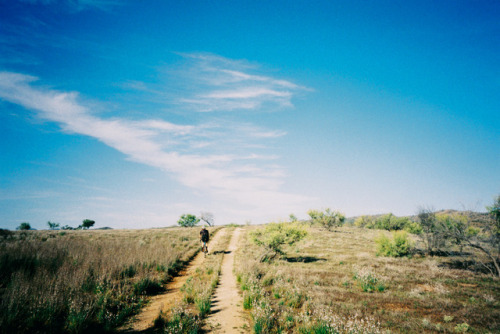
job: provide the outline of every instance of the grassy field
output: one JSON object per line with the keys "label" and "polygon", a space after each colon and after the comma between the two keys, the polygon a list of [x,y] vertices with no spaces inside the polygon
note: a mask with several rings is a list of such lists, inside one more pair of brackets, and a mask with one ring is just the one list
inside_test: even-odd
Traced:
{"label": "grassy field", "polygon": [[[392,235],[386,231],[344,226],[331,231],[304,223],[299,223],[308,231],[307,238],[294,245],[283,248],[285,255],[261,262],[266,251],[252,241],[251,233],[265,226],[245,226],[235,257],[235,271],[243,297],[243,306],[251,314],[253,333],[297,333],[301,334],[344,333],[500,333],[500,281],[489,273],[462,269],[468,257],[438,256],[425,256],[418,252],[410,257],[399,258],[376,256],[376,241],[381,234]],[[162,292],[165,283],[175,276],[180,268],[199,251],[198,229],[180,228],[142,230],[70,231],[2,231],[0,238],[0,333],[111,333],[144,306],[149,296]],[[163,333],[196,333],[202,331],[203,319],[210,311],[210,300],[219,279],[221,262],[233,228],[229,229],[182,288],[184,296],[182,303],[156,320],[156,331]],[[417,248],[422,248],[418,237],[413,235]]]}
{"label": "grassy field", "polygon": [[162,292],[163,287],[186,261],[193,257],[199,249],[198,230],[182,228],[169,228],[167,229],[132,230],[82,231],[43,231],[3,232],[0,238],[0,332],[5,333],[54,333],[111,332],[144,304],[147,296]]}
{"label": "grassy field", "polygon": [[237,277],[244,296],[244,307],[251,311],[254,333],[454,333],[459,332],[482,333],[500,333],[500,285],[498,279],[490,275],[459,269],[452,269],[453,258],[416,256],[399,258],[377,257],[375,240],[382,233],[390,234],[384,231],[342,226],[333,231],[313,227],[309,228],[309,236],[298,244],[286,249],[286,256],[268,263],[259,261],[263,251],[251,241],[250,231],[261,227],[248,227],[235,261]]}

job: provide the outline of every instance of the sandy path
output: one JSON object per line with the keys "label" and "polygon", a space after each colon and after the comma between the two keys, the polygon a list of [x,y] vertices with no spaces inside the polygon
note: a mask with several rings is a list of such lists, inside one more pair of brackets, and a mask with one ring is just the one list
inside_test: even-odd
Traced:
{"label": "sandy path", "polygon": [[237,248],[240,235],[242,229],[236,229],[229,244],[228,249],[225,253],[222,264],[221,271],[220,283],[215,292],[212,302],[211,312],[207,319],[204,328],[205,331],[213,333],[250,333],[249,328],[242,307],[242,298],[239,294],[235,276],[233,272],[234,258],[234,253]]}
{"label": "sandy path", "polygon": [[[167,312],[174,306],[182,302],[183,294],[180,289],[185,283],[190,275],[192,275],[204,260],[204,254],[200,251],[187,266],[185,269],[181,270],[177,276],[166,286],[167,290],[165,293],[152,297],[148,305],[142,309],[140,313],[135,317],[133,322],[128,324],[118,331],[131,333],[138,332],[142,332],[150,329],[153,325],[154,320],[158,317],[160,311]],[[227,233],[227,229],[220,229],[209,243],[209,251],[211,245],[217,244],[221,237]]]}

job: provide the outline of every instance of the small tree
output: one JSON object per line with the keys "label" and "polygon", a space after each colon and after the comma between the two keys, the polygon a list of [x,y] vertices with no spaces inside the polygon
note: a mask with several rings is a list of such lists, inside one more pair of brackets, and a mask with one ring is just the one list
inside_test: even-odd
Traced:
{"label": "small tree", "polygon": [[296,223],[270,223],[264,228],[255,231],[251,233],[252,239],[254,243],[265,248],[265,252],[261,257],[260,261],[262,262],[271,260],[280,255],[284,255],[283,246],[286,245],[292,245],[301,240],[307,235],[307,232],[303,226]]}
{"label": "small tree", "polygon": [[183,227],[193,227],[197,225],[199,222],[201,220],[194,215],[190,214],[183,214],[178,221],[178,224]]}
{"label": "small tree", "polygon": [[201,214],[200,219],[205,222],[208,226],[214,226],[214,215],[210,212],[201,212]]}
{"label": "small tree", "polygon": [[82,221],[82,223],[81,227],[84,229],[88,229],[94,225],[95,223],[95,221],[94,220],[86,219]]}
{"label": "small tree", "polygon": [[324,212],[316,210],[308,210],[308,214],[311,218],[311,223],[316,223],[324,227],[328,230],[332,230],[335,227],[340,226],[344,223],[345,219],[344,215],[338,211],[332,211],[331,209],[327,208]]}
{"label": "small tree", "polygon": [[452,221],[447,231],[448,237],[454,242],[459,245],[473,248],[480,251],[490,259],[493,265],[493,269],[486,265],[484,266],[487,268],[494,274],[500,278],[500,196],[497,196],[492,206],[487,207],[490,215],[490,219],[487,224],[479,228],[472,226],[468,217],[462,216],[461,219],[456,219]]}
{"label": "small tree", "polygon": [[364,215],[362,215],[355,220],[354,225],[358,227],[374,228],[373,227],[373,217]]}
{"label": "small tree", "polygon": [[444,245],[444,241],[442,232],[439,225],[435,214],[432,210],[428,209],[421,208],[417,216],[419,222],[422,228],[422,237],[424,242],[426,246],[426,254],[432,254],[436,250],[440,248]]}
{"label": "small tree", "polygon": [[378,229],[382,229],[390,231],[394,231],[403,230],[407,224],[411,223],[410,219],[406,217],[397,217],[395,216],[391,213],[384,215],[376,219],[374,223],[374,228]]}
{"label": "small tree", "polygon": [[20,230],[31,230],[31,227],[29,223],[27,222],[23,222],[15,229]]}
{"label": "small tree", "polygon": [[297,222],[298,220],[298,219],[292,212],[289,216],[289,221],[292,222]]}
{"label": "small tree", "polygon": [[472,225],[470,219],[467,215],[459,214],[435,214],[427,210],[421,211],[418,216],[423,230],[422,235],[427,246],[427,252],[432,253],[436,250],[446,250],[453,245],[458,245],[461,249],[464,247],[469,247],[480,251],[488,257],[492,262],[493,268],[479,261],[494,274],[500,277],[500,224],[497,213],[500,206],[500,198],[497,198],[492,206],[487,208],[489,211],[491,219],[484,225],[480,227]]}
{"label": "small tree", "polygon": [[48,221],[47,224],[50,230],[55,230],[59,228],[60,224],[58,223]]}
{"label": "small tree", "polygon": [[495,199],[493,205],[491,206],[487,206],[486,208],[488,211],[492,220],[492,224],[491,224],[490,228],[492,235],[497,243],[498,243],[497,246],[500,246],[500,195],[498,195]]}

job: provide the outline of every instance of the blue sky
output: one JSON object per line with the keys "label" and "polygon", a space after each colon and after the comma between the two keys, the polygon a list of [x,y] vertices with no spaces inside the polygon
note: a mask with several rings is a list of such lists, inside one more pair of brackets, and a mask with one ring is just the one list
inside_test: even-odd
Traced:
{"label": "blue sky", "polygon": [[46,228],[47,220],[75,226],[87,218],[96,220],[96,227],[135,228],[174,225],[182,213],[213,212],[216,223],[261,223],[287,218],[290,213],[304,219],[308,209],[336,208],[348,216],[393,212],[398,215],[414,214],[421,206],[439,209],[468,209],[483,211],[500,191],[500,69],[500,2],[494,1],[130,1],[0,0],[0,227],[13,229],[25,220],[36,228]]}

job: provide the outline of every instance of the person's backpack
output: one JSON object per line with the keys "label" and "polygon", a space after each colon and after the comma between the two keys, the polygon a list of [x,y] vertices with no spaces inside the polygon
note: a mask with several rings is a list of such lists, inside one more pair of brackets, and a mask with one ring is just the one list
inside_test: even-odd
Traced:
{"label": "person's backpack", "polygon": [[202,230],[201,233],[202,234],[201,238],[203,242],[208,242],[209,240],[209,234],[208,230]]}

